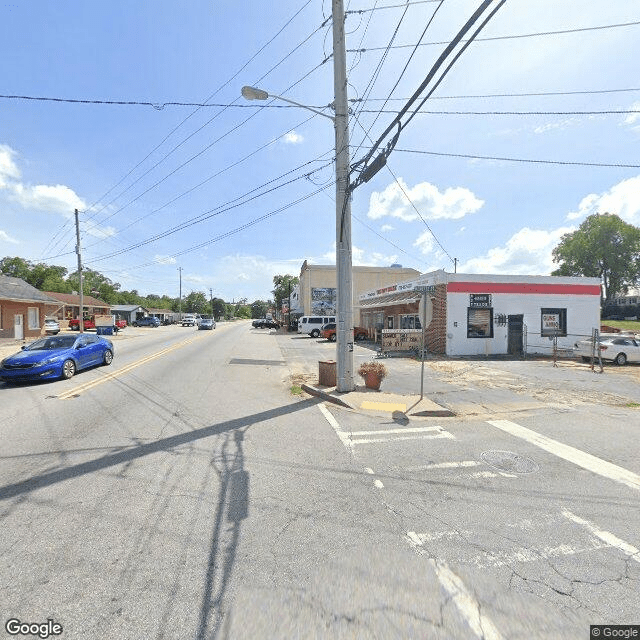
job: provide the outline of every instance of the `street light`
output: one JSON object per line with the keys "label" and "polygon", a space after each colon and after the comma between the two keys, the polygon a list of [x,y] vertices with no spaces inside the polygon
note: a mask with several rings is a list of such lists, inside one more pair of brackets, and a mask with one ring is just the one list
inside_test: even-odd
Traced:
{"label": "street light", "polygon": [[335,117],[281,96],[270,94],[265,90],[245,85],[240,92],[248,100],[266,100],[270,97],[284,101],[330,119],[334,123],[336,166],[336,259],[337,305],[336,341],[337,379],[336,391],[341,392],[349,392],[354,390],[353,365],[353,303],[350,188],[349,181],[349,143],[346,63],[343,0],[333,0],[333,30]]}
{"label": "street light", "polygon": [[313,112],[329,119],[335,123],[335,119],[334,117],[316,109],[281,96],[273,94],[269,94],[267,91],[251,86],[243,86],[241,90],[242,96],[249,101],[256,100],[266,100],[270,98],[282,100],[283,101]]}

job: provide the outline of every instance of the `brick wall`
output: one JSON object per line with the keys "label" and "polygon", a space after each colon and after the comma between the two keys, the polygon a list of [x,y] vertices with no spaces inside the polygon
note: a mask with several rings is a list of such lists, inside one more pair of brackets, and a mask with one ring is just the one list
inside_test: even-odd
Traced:
{"label": "brick wall", "polygon": [[[24,338],[35,338],[40,336],[44,324],[45,312],[43,303],[27,303],[12,301],[0,300],[0,338],[15,338],[14,316],[18,314],[23,315],[23,324]],[[28,329],[28,307],[34,307],[38,308],[39,318],[39,329]]]}

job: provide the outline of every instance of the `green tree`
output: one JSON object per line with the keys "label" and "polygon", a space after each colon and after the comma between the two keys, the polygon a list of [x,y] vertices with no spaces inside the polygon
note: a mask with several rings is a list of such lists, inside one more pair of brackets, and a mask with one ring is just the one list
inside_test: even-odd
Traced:
{"label": "green tree", "polygon": [[260,300],[257,300],[250,304],[251,310],[251,318],[264,318],[269,309],[270,305],[269,302],[264,301]]}
{"label": "green tree", "polygon": [[0,273],[7,276],[18,278],[28,281],[29,276],[31,269],[31,264],[27,261],[19,257],[4,257],[0,262]]}
{"label": "green tree", "polygon": [[42,291],[51,291],[66,292],[70,290],[69,285],[64,281],[68,271],[65,267],[31,262],[19,257],[5,257],[0,262],[0,273],[13,277],[22,279],[36,288]]}
{"label": "green tree", "polygon": [[578,276],[597,277],[601,279],[603,303],[608,303],[615,295],[624,291],[626,287],[636,285],[640,277],[640,229],[623,221],[615,214],[604,213],[590,215],[576,231],[563,235],[560,243],[553,251],[553,260],[561,266],[551,274],[561,276]]}
{"label": "green tree", "polygon": [[226,306],[224,301],[220,298],[213,298],[212,305],[214,318],[220,318],[225,317],[226,313]]}
{"label": "green tree", "polygon": [[288,302],[290,294],[299,282],[299,278],[288,274],[284,275],[277,275],[273,277],[274,288],[272,292],[274,296],[275,305],[278,312],[282,307],[283,300]]}
{"label": "green tree", "polygon": [[210,303],[205,293],[192,291],[184,298],[182,307],[183,313],[195,313],[203,315],[208,315],[210,307]]}

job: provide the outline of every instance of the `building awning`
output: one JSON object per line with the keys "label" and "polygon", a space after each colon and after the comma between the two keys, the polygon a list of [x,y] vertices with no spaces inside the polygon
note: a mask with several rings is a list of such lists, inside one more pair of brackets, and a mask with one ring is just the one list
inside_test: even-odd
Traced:
{"label": "building awning", "polygon": [[410,291],[396,292],[366,300],[361,300],[359,305],[361,309],[364,309],[378,307],[385,307],[400,304],[419,302],[421,298],[421,293],[411,290]]}

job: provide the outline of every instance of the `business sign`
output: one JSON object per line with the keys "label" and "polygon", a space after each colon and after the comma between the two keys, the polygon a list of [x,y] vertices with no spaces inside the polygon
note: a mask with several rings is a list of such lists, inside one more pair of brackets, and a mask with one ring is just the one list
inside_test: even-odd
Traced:
{"label": "business sign", "polygon": [[560,332],[561,328],[560,317],[560,313],[543,313],[542,316],[542,335],[552,335]]}
{"label": "business sign", "polygon": [[469,306],[472,308],[491,308],[491,294],[469,294]]}
{"label": "business sign", "polygon": [[386,329],[382,331],[382,351],[403,351],[420,350],[422,342],[422,329]]}

